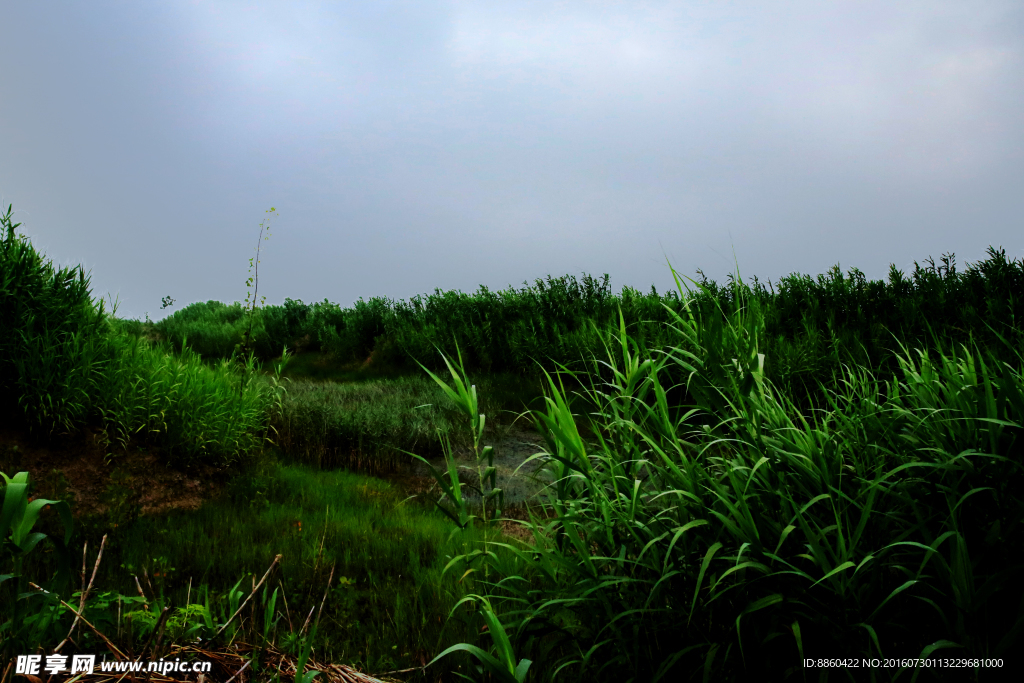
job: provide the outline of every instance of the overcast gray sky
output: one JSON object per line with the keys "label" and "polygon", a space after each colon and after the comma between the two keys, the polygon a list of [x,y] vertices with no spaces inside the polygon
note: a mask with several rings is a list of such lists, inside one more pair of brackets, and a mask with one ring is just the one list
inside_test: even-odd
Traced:
{"label": "overcast gray sky", "polygon": [[35,244],[60,263],[81,263],[92,272],[94,292],[119,296],[123,315],[160,317],[160,297],[170,294],[180,307],[195,300],[244,298],[247,264],[266,208],[280,213],[264,252],[260,289],[272,303],[287,297],[343,303],[378,295],[402,298],[440,288],[502,287],[551,274],[610,273],[614,287],[663,288],[672,281],[664,259],[688,275],[698,268],[719,279],[738,262],[743,275],[774,279],[794,271],[818,274],[837,262],[874,276],[947,251],[977,261],[991,243],[1024,257],[1024,2],[1012,1],[594,2],[30,2],[0,1],[0,201],[11,203]]}

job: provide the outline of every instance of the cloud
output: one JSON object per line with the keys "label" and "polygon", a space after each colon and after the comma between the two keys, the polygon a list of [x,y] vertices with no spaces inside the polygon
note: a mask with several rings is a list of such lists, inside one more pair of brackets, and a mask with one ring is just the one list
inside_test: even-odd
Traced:
{"label": "cloud", "polygon": [[[839,258],[883,275],[887,263],[1003,242],[1013,252],[1024,172],[1024,5],[1016,1],[698,2],[200,2],[165,5],[98,2],[55,15],[40,4],[5,8],[4,20],[21,28],[0,45],[1,128],[9,133],[0,164],[0,192],[34,217],[30,229],[95,267],[99,287],[154,289],[154,306],[169,292],[182,302],[191,295],[167,288],[176,263],[202,263],[188,283],[196,298],[233,297],[237,283],[216,264],[233,259],[267,205],[279,206],[281,229],[267,268],[281,252],[280,295],[348,301],[358,296],[405,296],[439,286],[498,286],[549,273],[606,272],[637,287],[665,281],[663,248],[683,272],[717,263],[729,271],[733,245],[744,271],[770,276],[793,270],[820,272]],[[161,271],[138,266],[160,252]]]}

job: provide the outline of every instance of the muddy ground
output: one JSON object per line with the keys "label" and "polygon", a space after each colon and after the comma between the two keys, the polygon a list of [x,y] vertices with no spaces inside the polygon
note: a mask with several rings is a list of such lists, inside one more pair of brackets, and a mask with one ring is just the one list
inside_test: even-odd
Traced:
{"label": "muddy ground", "polygon": [[76,517],[103,515],[123,516],[160,514],[176,510],[194,510],[224,487],[227,473],[224,469],[204,466],[193,470],[179,470],[167,465],[167,457],[157,449],[133,448],[125,452],[109,448],[98,430],[89,430],[44,442],[32,439],[22,431],[3,427],[0,431],[0,470],[9,476],[21,471],[29,471],[32,497],[69,500]]}

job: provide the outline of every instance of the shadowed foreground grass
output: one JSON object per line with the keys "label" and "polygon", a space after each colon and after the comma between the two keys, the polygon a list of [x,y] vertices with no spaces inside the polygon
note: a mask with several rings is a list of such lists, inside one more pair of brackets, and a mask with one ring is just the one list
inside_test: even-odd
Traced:
{"label": "shadowed foreground grass", "polygon": [[[474,627],[458,615],[450,621],[447,616],[470,583],[457,584],[457,576],[441,574],[446,563],[469,543],[484,539],[480,531],[452,539],[453,524],[438,513],[402,496],[394,486],[378,479],[344,471],[319,471],[304,466],[269,463],[232,480],[225,497],[206,503],[196,512],[141,518],[111,537],[101,571],[101,590],[137,595],[133,576],[137,575],[147,595],[179,608],[210,592],[216,604],[224,590],[242,579],[239,589],[248,593],[252,582],[260,578],[278,554],[283,556],[269,583],[283,592],[287,611],[278,626],[282,635],[299,630],[309,612],[325,600],[313,648],[318,661],[343,662],[363,671],[378,672],[423,665],[451,639],[472,639]],[[110,630],[127,636],[132,622],[124,619]],[[145,617],[134,627],[144,636]]]}

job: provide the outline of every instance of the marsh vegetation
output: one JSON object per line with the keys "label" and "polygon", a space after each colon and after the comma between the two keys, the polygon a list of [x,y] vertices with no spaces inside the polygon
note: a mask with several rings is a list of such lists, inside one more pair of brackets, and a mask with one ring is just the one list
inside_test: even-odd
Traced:
{"label": "marsh vegetation", "polygon": [[[243,652],[254,680],[281,679],[279,655],[290,657],[297,681],[308,662],[335,663],[398,680],[455,680],[455,672],[481,680],[744,680],[752,673],[801,678],[804,658],[964,657],[1013,661],[1024,631],[1024,471],[1023,264],[992,248],[987,259],[958,270],[951,255],[872,282],[856,269],[770,283],[679,278],[673,292],[611,291],[607,278],[552,278],[498,292],[440,292],[411,300],[269,305],[192,303],[155,324],[119,319],[92,296],[82,270],[56,268],[19,235],[7,212],[0,258],[0,397],[6,421],[0,467],[10,478],[4,488],[0,639],[5,665],[14,654],[47,653],[72,634],[64,650],[152,656],[189,643]],[[537,442],[535,495],[515,506],[506,501],[494,447],[527,424]],[[186,477],[213,480],[200,505],[144,511],[138,497],[155,462]],[[56,453],[86,441],[101,484],[89,506],[84,482],[69,480]],[[876,671],[879,678],[952,680],[943,669]],[[410,486],[416,455],[425,457],[437,476]],[[96,628],[72,626],[77,610]]]}

